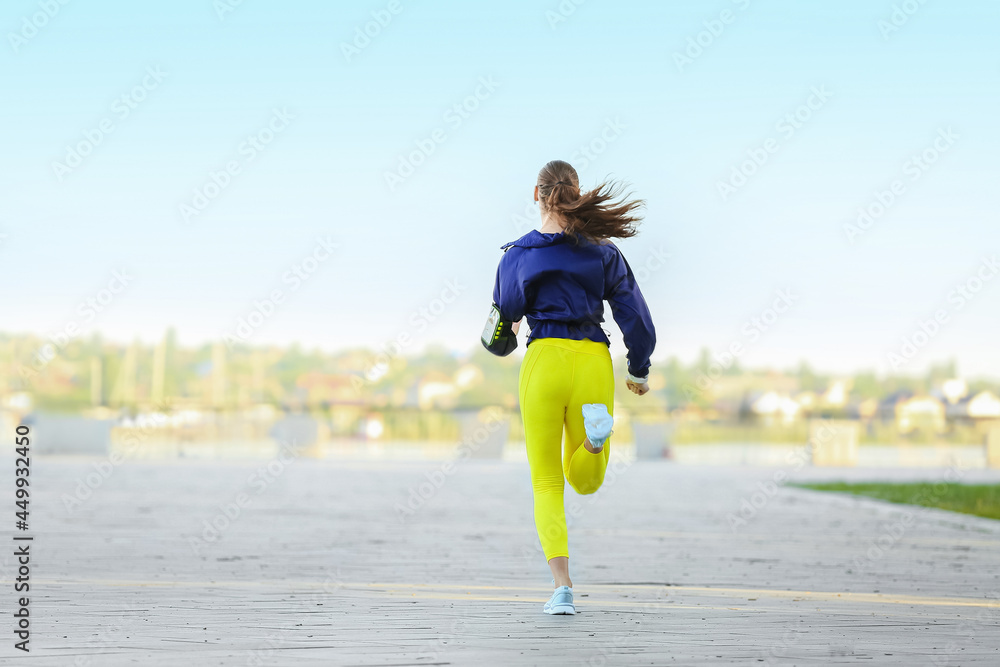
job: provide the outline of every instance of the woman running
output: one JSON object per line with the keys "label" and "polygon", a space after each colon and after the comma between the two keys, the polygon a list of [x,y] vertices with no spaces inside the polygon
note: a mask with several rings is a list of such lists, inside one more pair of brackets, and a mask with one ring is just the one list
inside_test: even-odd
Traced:
{"label": "woman running", "polygon": [[602,486],[608,461],[615,386],[608,337],[602,329],[604,301],[608,301],[628,349],[627,388],[637,395],[644,395],[656,335],[649,311],[626,259],[609,239],[635,236],[640,218],[634,213],[644,202],[620,200],[621,186],[606,184],[582,194],[576,169],[564,161],[552,161],[541,170],[533,196],[541,210],[541,227],[506,245],[497,272],[491,317],[483,336],[484,346],[501,357],[513,351],[520,322],[526,316],[530,332],[519,376],[519,394],[533,491],[535,527],[552,574],[555,591],[543,610],[550,614],[574,614],[564,502],[564,479],[580,494],[592,494]]}

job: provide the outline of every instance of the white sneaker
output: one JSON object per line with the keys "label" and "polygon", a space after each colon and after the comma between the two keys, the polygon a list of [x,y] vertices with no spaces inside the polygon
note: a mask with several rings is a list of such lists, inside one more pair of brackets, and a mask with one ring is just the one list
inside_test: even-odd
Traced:
{"label": "white sneaker", "polygon": [[606,404],[583,404],[582,409],[585,429],[587,436],[595,450],[599,451],[603,449],[604,444],[607,439],[613,432],[613,418],[609,413]]}
{"label": "white sneaker", "polygon": [[575,606],[573,602],[573,596],[572,589],[566,585],[556,588],[549,600],[544,605],[543,610],[545,613],[554,615],[559,614],[571,615],[575,614]]}

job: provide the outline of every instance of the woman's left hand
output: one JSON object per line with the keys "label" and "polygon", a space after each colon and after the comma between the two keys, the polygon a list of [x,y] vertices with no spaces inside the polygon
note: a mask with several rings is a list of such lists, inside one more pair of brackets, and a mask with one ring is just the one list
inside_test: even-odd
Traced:
{"label": "woman's left hand", "polygon": [[635,383],[628,379],[626,383],[629,390],[638,395],[643,395],[649,391],[649,387],[648,383],[639,384]]}

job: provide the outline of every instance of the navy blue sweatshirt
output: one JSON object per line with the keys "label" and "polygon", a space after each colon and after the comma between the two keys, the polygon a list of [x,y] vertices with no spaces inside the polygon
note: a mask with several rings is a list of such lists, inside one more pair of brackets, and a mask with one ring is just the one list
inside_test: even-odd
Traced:
{"label": "navy blue sweatshirt", "polygon": [[525,317],[531,330],[528,343],[537,338],[587,339],[611,344],[601,325],[604,321],[604,300],[609,302],[614,319],[622,330],[628,353],[628,372],[637,377],[646,377],[655,345],[655,332],[650,313],[629,266],[620,251],[610,240],[594,243],[582,238],[577,246],[563,233],[544,233],[534,230],[501,247],[505,250],[498,267],[493,297],[503,319],[515,322]]}

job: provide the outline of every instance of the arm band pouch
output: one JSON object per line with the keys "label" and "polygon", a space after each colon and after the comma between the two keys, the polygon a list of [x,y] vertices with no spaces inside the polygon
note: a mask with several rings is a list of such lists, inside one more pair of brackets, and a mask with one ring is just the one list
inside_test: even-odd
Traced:
{"label": "arm band pouch", "polygon": [[509,355],[517,346],[517,338],[512,329],[512,322],[502,320],[498,307],[493,303],[481,339],[484,347],[494,355],[503,357]]}

